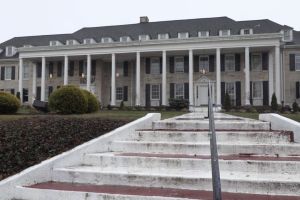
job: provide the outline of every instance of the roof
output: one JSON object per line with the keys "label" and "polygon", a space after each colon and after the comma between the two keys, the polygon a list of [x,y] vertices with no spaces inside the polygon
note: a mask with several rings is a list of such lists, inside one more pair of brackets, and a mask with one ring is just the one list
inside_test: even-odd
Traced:
{"label": "roof", "polygon": [[196,37],[199,31],[210,31],[210,35],[214,36],[218,35],[219,30],[226,29],[230,29],[232,35],[237,35],[240,33],[240,29],[247,28],[252,28],[255,34],[268,33],[277,33],[284,28],[290,27],[281,25],[267,19],[246,21],[236,21],[227,17],[215,17],[213,18],[208,18],[190,19],[182,20],[164,21],[132,24],[111,26],[93,27],[83,28],[73,33],[67,34],[49,35],[18,37],[13,38],[1,44],[0,43],[0,48],[4,49],[4,50],[0,55],[0,59],[5,57],[5,48],[7,46],[21,47],[25,45],[40,46],[48,46],[50,41],[57,40],[63,43],[69,39],[75,39],[81,42],[87,38],[93,38],[98,42],[100,42],[102,37],[110,37],[116,41],[123,36],[129,36],[134,40],[138,40],[139,35],[148,34],[152,39],[156,39],[159,33],[168,33],[171,38],[176,38],[179,32],[189,32],[190,37]]}

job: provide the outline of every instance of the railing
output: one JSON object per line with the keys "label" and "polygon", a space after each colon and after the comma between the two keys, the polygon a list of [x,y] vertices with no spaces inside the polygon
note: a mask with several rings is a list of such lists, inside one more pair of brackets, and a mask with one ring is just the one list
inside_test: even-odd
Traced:
{"label": "railing", "polygon": [[212,92],[212,86],[209,81],[208,86],[208,112],[209,122],[210,142],[211,157],[212,177],[213,195],[213,199],[216,200],[222,200],[221,188],[220,175],[219,167],[218,154],[216,136],[215,129],[215,125],[213,108],[211,96]]}

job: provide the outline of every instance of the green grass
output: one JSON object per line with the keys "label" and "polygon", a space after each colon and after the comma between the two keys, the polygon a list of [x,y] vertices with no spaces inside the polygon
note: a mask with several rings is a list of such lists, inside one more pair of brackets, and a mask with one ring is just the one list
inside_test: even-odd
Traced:
{"label": "green grass", "polygon": [[[226,114],[234,115],[236,116],[248,118],[254,119],[258,119],[260,113],[255,113],[239,112],[226,112]],[[300,122],[300,113],[295,114],[293,113],[289,114],[279,114],[283,116],[299,122]]]}

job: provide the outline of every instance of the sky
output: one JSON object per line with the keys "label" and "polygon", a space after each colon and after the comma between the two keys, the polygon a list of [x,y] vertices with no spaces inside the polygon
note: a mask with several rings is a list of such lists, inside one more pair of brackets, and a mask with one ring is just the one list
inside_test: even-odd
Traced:
{"label": "sky", "polygon": [[300,31],[300,0],[249,0],[247,1],[241,0],[147,0],[84,0],[0,0],[0,11],[2,18],[0,25],[0,43],[17,36],[42,35],[67,33],[71,33],[81,28],[86,27],[139,23],[139,16],[148,16],[151,21],[161,21],[181,19],[204,18],[226,16],[238,21],[241,20],[270,19],[280,24],[286,24]]}

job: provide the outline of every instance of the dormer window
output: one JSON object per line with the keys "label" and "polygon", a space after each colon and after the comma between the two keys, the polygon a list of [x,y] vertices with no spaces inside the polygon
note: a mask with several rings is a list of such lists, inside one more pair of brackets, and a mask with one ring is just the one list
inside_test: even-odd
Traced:
{"label": "dormer window", "polygon": [[180,32],[182,33],[178,33],[178,38],[180,39],[184,39],[189,38],[189,33],[187,32]]}
{"label": "dormer window", "polygon": [[163,33],[165,34],[158,34],[158,39],[161,40],[169,39],[169,34],[167,33]]}
{"label": "dormer window", "polygon": [[92,38],[87,38],[85,39],[84,40],[84,44],[93,44],[97,42]]}
{"label": "dormer window", "polygon": [[120,42],[130,42],[131,40],[132,39],[128,36],[122,36],[124,37],[120,37]]}
{"label": "dormer window", "polygon": [[150,36],[148,35],[139,35],[139,40],[141,41],[145,41],[150,40]]}
{"label": "dormer window", "polygon": [[33,46],[31,45],[23,45],[24,48],[31,48]]}
{"label": "dormer window", "polygon": [[0,48],[0,55],[3,51],[4,50]]}
{"label": "dormer window", "polygon": [[219,36],[230,36],[230,30],[228,29],[224,30],[219,30]]}
{"label": "dormer window", "polygon": [[103,37],[105,38],[102,38],[101,42],[104,43],[109,43],[113,42],[112,38],[108,37]]}
{"label": "dormer window", "polygon": [[72,39],[71,40],[67,40],[66,43],[68,45],[76,45],[80,43],[76,40]]}
{"label": "dormer window", "polygon": [[6,55],[7,57],[11,57],[15,55],[17,53],[17,49],[16,48],[12,46],[8,46],[7,48],[6,46]]}
{"label": "dormer window", "polygon": [[64,45],[59,41],[50,41],[50,46],[59,46]]}
{"label": "dormer window", "polygon": [[240,34],[243,35],[252,35],[253,33],[253,29],[241,29]]}
{"label": "dormer window", "polygon": [[285,42],[289,42],[293,40],[293,30],[282,30],[281,32],[283,35],[283,41]]}
{"label": "dormer window", "polygon": [[209,31],[199,31],[198,33],[198,37],[209,37]]}

